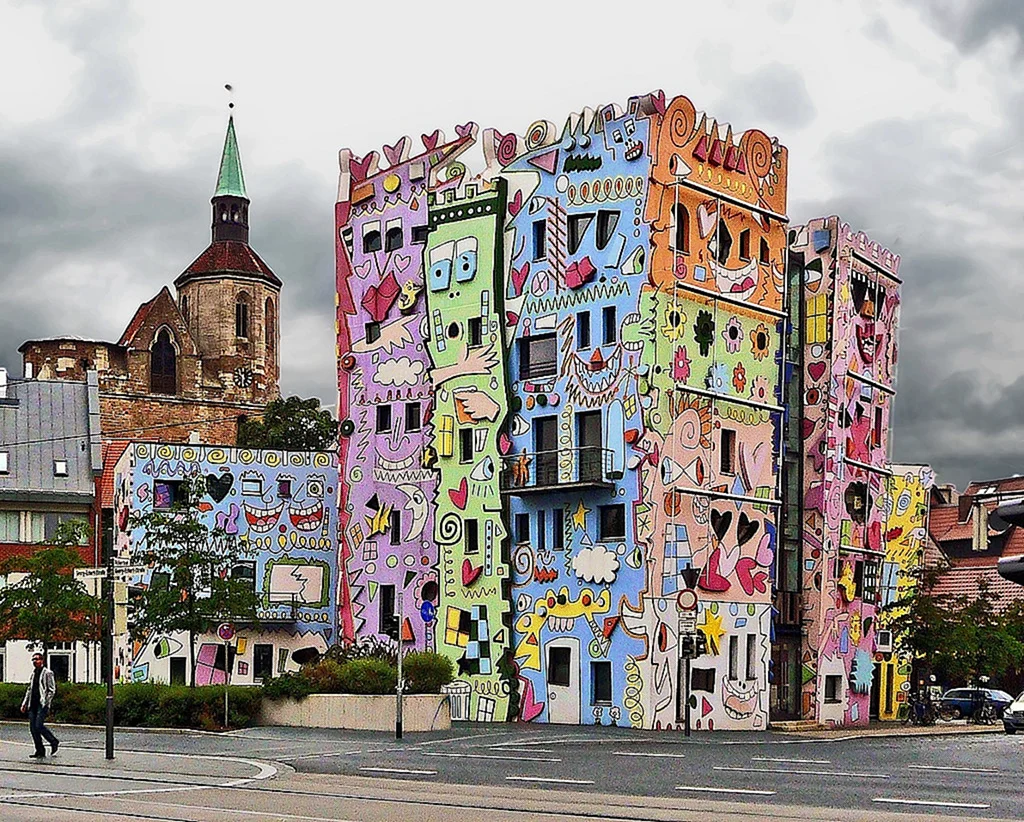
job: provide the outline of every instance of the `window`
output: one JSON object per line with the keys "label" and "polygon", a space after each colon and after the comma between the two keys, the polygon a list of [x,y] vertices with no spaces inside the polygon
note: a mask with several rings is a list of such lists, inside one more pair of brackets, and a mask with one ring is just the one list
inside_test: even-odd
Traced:
{"label": "window", "polygon": [[546,518],[545,511],[541,510],[538,510],[536,515],[537,533],[537,547],[542,552],[546,550],[546,539],[547,535],[546,528]]}
{"label": "window", "polygon": [[0,474],[9,474],[9,452],[5,451],[0,451]]}
{"label": "window", "polygon": [[180,302],[182,316],[187,322],[189,318],[189,300],[187,295],[183,295],[181,298],[181,304]]}
{"label": "window", "polygon": [[245,295],[241,295],[236,303],[235,310],[235,321],[236,325],[235,332],[236,337],[243,338],[248,338],[249,334],[249,312],[248,297]]}
{"label": "window", "polygon": [[363,253],[370,253],[380,251],[382,246],[382,239],[380,229],[380,223],[376,221],[363,225]]}
{"label": "window", "polygon": [[739,662],[738,656],[739,652],[739,645],[738,636],[732,634],[729,638],[729,680],[738,680]]}
{"label": "window", "polygon": [[385,240],[384,251],[393,251],[403,248],[403,231],[400,221],[396,221],[397,225],[390,221],[385,236]]}
{"label": "window", "polygon": [[877,406],[874,410],[874,423],[872,433],[872,444],[875,448],[881,446],[882,442],[882,431],[883,409]]}
{"label": "window", "polygon": [[717,239],[717,245],[716,258],[719,265],[726,265],[731,251],[733,239],[724,220],[719,217],[718,224],[718,229],[716,233]]}
{"label": "window", "polygon": [[673,247],[677,253],[689,253],[690,248],[689,239],[690,231],[688,211],[684,204],[678,203],[673,207],[674,226]]}
{"label": "window", "polygon": [[862,596],[864,600],[872,602],[877,598],[879,586],[879,565],[877,561],[873,559],[868,559],[864,561],[862,575]]}
{"label": "window", "polygon": [[269,644],[255,644],[253,648],[253,677],[256,679],[268,679],[273,677],[273,645]]}
{"label": "window", "polygon": [[760,240],[760,262],[764,264],[768,264],[770,260],[770,254],[769,245],[766,239],[762,237]]}
{"label": "window", "polygon": [[739,240],[739,256],[742,261],[748,261],[751,259],[750,252],[750,229],[744,229],[740,231]]}
{"label": "window", "polygon": [[273,350],[275,346],[276,335],[275,318],[275,307],[272,299],[268,298],[265,303],[265,318],[264,322],[265,340],[265,344],[268,350]]}
{"label": "window", "polygon": [[544,259],[546,255],[546,221],[542,220],[534,221],[532,228],[533,244],[533,260],[536,261]]}
{"label": "window", "polygon": [[412,228],[411,237],[413,243],[424,243],[428,242],[430,229],[429,226],[416,226]]}
{"label": "window", "polygon": [[391,545],[398,545],[401,541],[401,511],[393,508],[389,516],[389,539]]}
{"label": "window", "polygon": [[826,675],[825,680],[825,695],[824,702],[827,704],[837,704],[840,702],[841,688],[841,680],[843,678],[839,675]]}
{"label": "window", "polygon": [[591,661],[592,704],[612,704],[612,673],[610,661]]}
{"label": "window", "polygon": [[720,472],[726,474],[735,474],[735,468],[736,430],[723,428],[721,432],[720,461]]}
{"label": "window", "polygon": [[241,479],[241,494],[249,496],[258,496],[262,497],[264,492],[264,484],[262,475],[247,477],[243,476]]}
{"label": "window", "polygon": [[757,635],[752,633],[746,635],[746,680],[756,680],[757,654]]}
{"label": "window", "polygon": [[600,506],[599,539],[601,541],[625,539],[625,504],[614,504],[612,505]]}
{"label": "window", "polygon": [[371,343],[375,342],[381,337],[380,323],[376,322],[365,323],[364,332],[365,330],[365,343]]}
{"label": "window", "polygon": [[569,215],[567,221],[567,249],[569,254],[573,254],[578,251],[586,232],[594,218],[594,214],[577,214],[573,215]]}
{"label": "window", "polygon": [[570,667],[571,663],[571,649],[566,647],[548,647],[548,663],[547,680],[550,685],[569,687],[571,683]]}
{"label": "window", "polygon": [[12,543],[20,541],[20,514],[16,511],[0,511],[0,543]]}
{"label": "window", "polygon": [[828,341],[828,298],[825,292],[807,300],[806,311],[805,343],[824,343]]}
{"label": "window", "polygon": [[715,686],[716,670],[713,668],[691,668],[691,691],[702,691],[710,693],[715,693]]}
{"label": "window", "polygon": [[68,468],[68,464],[66,459],[55,459],[53,469],[55,477],[66,477],[69,475]]}
{"label": "window", "polygon": [[599,210],[597,217],[597,225],[596,246],[599,251],[605,249],[611,240],[616,226],[620,216],[620,212],[616,210]]}
{"label": "window", "polygon": [[[58,530],[62,524],[76,520],[85,523],[85,515],[80,514],[48,512],[44,513],[32,512],[28,514],[33,521],[33,531],[38,532],[39,527],[36,523],[42,521],[42,540],[47,542],[56,538]],[[86,537],[82,544],[88,543]]]}
{"label": "window", "polygon": [[603,339],[603,344],[608,345],[617,342],[617,330],[618,332],[616,306],[607,306],[602,309]]}
{"label": "window", "polygon": [[477,519],[466,519],[464,533],[464,550],[466,554],[475,554],[479,552],[479,523]]}
{"label": "window", "polygon": [[482,319],[479,317],[472,317],[467,320],[468,342],[468,347],[473,348],[482,346]]}
{"label": "window", "polygon": [[376,407],[375,431],[379,434],[384,433],[390,433],[392,429],[392,410],[390,405],[383,404]]}
{"label": "window", "polygon": [[256,562],[239,562],[232,567],[231,574],[231,578],[245,584],[254,592],[256,591]]}
{"label": "window", "polygon": [[519,371],[521,379],[534,379],[555,376],[557,359],[555,334],[550,335],[532,336],[519,341],[519,350],[520,362]]}
{"label": "window", "polygon": [[46,666],[52,671],[57,682],[67,682],[70,680],[71,668],[71,658],[70,654],[63,654],[48,653],[46,661]]}
{"label": "window", "polygon": [[564,550],[564,509],[560,508],[555,508],[552,512],[552,547],[556,550]]}
{"label": "window", "polygon": [[381,632],[386,633],[387,626],[391,624],[395,617],[396,597],[396,587],[392,584],[381,585],[379,591],[380,596],[379,607],[379,623]]}
{"label": "window", "polygon": [[459,432],[460,463],[467,463],[472,461],[474,456],[473,439],[473,429],[469,428],[461,428]]}
{"label": "window", "polygon": [[176,353],[169,330],[165,328],[161,329],[151,350],[150,389],[153,393],[176,394]]}
{"label": "window", "polygon": [[530,543],[530,517],[528,513],[517,513],[515,516],[515,538],[518,543]]}
{"label": "window", "polygon": [[577,349],[587,349],[591,347],[590,319],[590,315],[589,311],[582,311],[576,315],[576,345]]}
{"label": "window", "polygon": [[155,510],[170,510],[181,497],[181,481],[177,480],[161,480],[159,479],[154,481],[153,492],[153,506]]}
{"label": "window", "polygon": [[419,402],[412,402],[405,405],[405,428],[407,432],[417,432],[421,430],[421,407]]}

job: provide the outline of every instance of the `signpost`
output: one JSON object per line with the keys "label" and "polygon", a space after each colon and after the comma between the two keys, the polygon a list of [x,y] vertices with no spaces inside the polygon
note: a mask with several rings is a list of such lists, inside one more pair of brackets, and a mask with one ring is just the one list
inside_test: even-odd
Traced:
{"label": "signpost", "polygon": [[679,651],[684,661],[683,683],[684,713],[684,735],[689,738],[691,731],[690,681],[691,677],[691,659],[698,655],[696,636],[697,595],[693,589],[697,578],[696,568],[685,568],[684,579],[688,586],[677,594]]}
{"label": "signpost", "polygon": [[402,739],[403,733],[403,653],[402,630],[403,608],[403,592],[400,588],[397,594],[397,621],[398,625],[397,642],[397,668],[396,701],[396,722],[395,729],[396,739]]}
{"label": "signpost", "polygon": [[228,688],[230,680],[231,666],[229,653],[230,641],[235,637],[235,628],[230,622],[224,622],[219,625],[217,631],[218,637],[224,642],[225,676],[224,707],[224,728],[228,727],[229,698],[228,693]]}

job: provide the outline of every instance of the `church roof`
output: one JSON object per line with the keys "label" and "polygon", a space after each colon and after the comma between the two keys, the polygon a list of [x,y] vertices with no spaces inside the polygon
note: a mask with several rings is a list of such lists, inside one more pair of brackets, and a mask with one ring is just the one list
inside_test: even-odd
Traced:
{"label": "church roof", "polygon": [[279,287],[283,284],[269,267],[247,243],[235,240],[220,240],[212,243],[185,270],[175,281],[174,285],[179,288],[186,282],[194,277],[206,274],[241,274],[259,277]]}
{"label": "church roof", "polygon": [[233,117],[229,117],[229,121],[224,145],[216,189],[214,196],[232,196],[248,199],[246,193],[244,179],[233,121]]}

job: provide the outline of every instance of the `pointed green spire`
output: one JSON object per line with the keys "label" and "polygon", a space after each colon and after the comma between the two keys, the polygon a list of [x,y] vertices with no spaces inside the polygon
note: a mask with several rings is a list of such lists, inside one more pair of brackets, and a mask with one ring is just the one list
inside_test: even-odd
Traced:
{"label": "pointed green spire", "polygon": [[229,121],[224,146],[216,190],[214,196],[234,196],[248,199],[246,194],[244,180],[233,122],[233,117],[229,117]]}

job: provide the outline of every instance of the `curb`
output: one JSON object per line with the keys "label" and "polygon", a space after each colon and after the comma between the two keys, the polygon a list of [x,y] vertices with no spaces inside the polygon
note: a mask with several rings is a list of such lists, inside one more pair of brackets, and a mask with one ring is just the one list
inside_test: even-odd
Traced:
{"label": "curb", "polygon": [[[115,733],[165,734],[176,735],[198,735],[220,737],[241,729],[233,729],[226,731],[209,731],[200,729],[115,726]],[[73,723],[47,722],[47,727],[60,728],[74,728],[88,730],[105,731],[107,726]],[[0,726],[25,726],[29,720],[0,720]]]}

